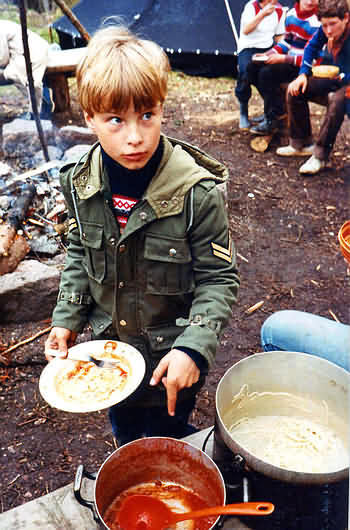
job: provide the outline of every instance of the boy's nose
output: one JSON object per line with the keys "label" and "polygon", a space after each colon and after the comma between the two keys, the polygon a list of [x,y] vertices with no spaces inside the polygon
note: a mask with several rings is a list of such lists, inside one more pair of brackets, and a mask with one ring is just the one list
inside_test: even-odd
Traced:
{"label": "boy's nose", "polygon": [[138,126],[136,125],[130,125],[128,129],[128,143],[135,145],[137,145],[141,143],[142,141],[142,136]]}

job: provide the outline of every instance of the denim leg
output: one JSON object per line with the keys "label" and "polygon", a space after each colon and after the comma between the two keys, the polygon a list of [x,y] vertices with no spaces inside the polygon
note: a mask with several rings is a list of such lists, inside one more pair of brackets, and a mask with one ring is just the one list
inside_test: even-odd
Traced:
{"label": "denim leg", "polygon": [[261,340],[264,351],[275,351],[280,350],[296,352],[302,352],[312,354],[328,360],[347,370],[350,368],[350,326],[322,317],[305,312],[290,310],[283,310],[272,314],[264,323],[261,329]]}
{"label": "denim leg", "polygon": [[177,403],[175,416],[169,416],[166,407],[150,407],[114,406],[109,409],[109,416],[113,432],[119,446],[123,445],[129,442],[142,437],[159,436],[164,436],[176,438],[182,438],[197,431],[198,430],[187,422],[195,404],[195,395],[191,398]]}
{"label": "denim leg", "polygon": [[242,50],[238,55],[238,74],[236,86],[235,90],[235,94],[240,103],[248,103],[251,96],[251,87],[250,82],[248,76],[248,66],[251,62],[252,55],[257,51],[254,48]]}

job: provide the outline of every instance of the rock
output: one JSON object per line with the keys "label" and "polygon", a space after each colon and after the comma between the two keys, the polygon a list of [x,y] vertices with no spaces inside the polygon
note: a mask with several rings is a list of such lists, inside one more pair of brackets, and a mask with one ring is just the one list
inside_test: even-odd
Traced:
{"label": "rock", "polygon": [[[61,159],[63,155],[63,151],[59,148],[55,146],[51,145],[48,148],[49,161],[59,160]],[[45,163],[46,161],[42,150],[41,150],[36,153],[35,154],[33,158],[33,167],[35,168]]]}
{"label": "rock", "polygon": [[58,292],[60,273],[57,267],[53,266],[48,266],[35,260],[23,260],[14,272],[0,276],[0,322],[3,323],[42,320],[50,317],[56,302]]}
{"label": "rock", "polygon": [[12,173],[12,169],[9,165],[5,163],[0,161],[0,176],[3,176],[8,175]]}
{"label": "rock", "polygon": [[97,141],[96,135],[87,128],[75,126],[63,126],[59,131],[57,137],[57,143],[60,148],[65,151],[71,147],[75,146],[79,144],[86,144],[91,145]]}
{"label": "rock", "polygon": [[[16,157],[22,159],[26,157],[32,157],[33,153],[41,149],[41,145],[35,121],[31,120],[29,121],[20,119],[16,119],[11,122],[3,125],[3,144],[2,146],[5,157],[13,158]],[[42,120],[41,122],[44,135],[47,145],[55,145],[56,142],[55,138],[56,130],[50,120]]]}
{"label": "rock", "polygon": [[89,145],[77,145],[73,147],[72,147],[66,151],[62,160],[65,162],[73,161],[77,161],[89,150],[91,146]]}

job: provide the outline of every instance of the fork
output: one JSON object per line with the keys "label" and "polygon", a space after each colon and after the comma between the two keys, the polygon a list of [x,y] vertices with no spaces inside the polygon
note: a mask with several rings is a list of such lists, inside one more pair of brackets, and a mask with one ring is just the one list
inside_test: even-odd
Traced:
{"label": "fork", "polygon": [[65,358],[85,362],[90,362],[94,363],[97,367],[107,369],[113,369],[118,368],[120,364],[118,360],[106,359],[98,359],[88,354],[84,353],[80,353],[68,351],[68,356],[64,355],[61,351],[50,349],[46,351],[49,355],[60,358]]}

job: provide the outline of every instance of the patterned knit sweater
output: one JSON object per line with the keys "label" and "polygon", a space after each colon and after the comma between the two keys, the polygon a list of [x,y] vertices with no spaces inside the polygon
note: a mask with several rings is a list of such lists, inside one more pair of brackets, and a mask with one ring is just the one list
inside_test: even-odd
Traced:
{"label": "patterned knit sweater", "polygon": [[287,13],[285,24],[286,28],[286,32],[283,39],[273,47],[270,53],[277,53],[286,55],[286,62],[294,65],[300,67],[302,63],[304,48],[321,24],[317,16],[317,9],[306,13],[301,13],[299,3],[296,3]]}

